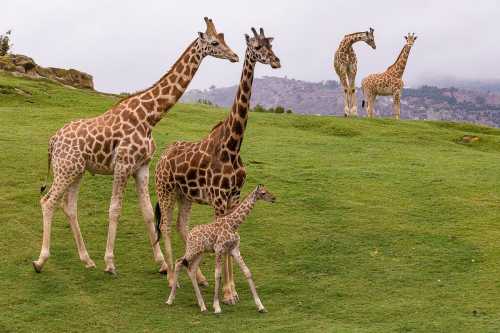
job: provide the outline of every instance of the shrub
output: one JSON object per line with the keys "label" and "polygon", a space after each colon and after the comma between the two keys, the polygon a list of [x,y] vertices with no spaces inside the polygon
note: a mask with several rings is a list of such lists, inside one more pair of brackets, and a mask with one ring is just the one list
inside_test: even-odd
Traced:
{"label": "shrub", "polygon": [[11,29],[4,34],[5,35],[0,35],[0,56],[4,56],[5,55],[9,52],[13,45],[10,42]]}
{"label": "shrub", "polygon": [[285,109],[281,106],[277,106],[276,108],[275,106],[274,113],[281,114],[285,113]]}
{"label": "shrub", "polygon": [[268,112],[262,105],[258,104],[251,110],[254,112]]}

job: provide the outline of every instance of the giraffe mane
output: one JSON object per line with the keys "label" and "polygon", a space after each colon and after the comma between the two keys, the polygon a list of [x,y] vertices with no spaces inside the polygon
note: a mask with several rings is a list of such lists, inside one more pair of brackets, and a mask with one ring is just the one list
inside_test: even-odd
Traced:
{"label": "giraffe mane", "polygon": [[223,122],[222,120],[218,122],[211,130],[211,132],[213,132],[219,127],[223,124],[224,120]]}
{"label": "giraffe mane", "polygon": [[172,73],[180,61],[181,62],[184,58],[184,57],[198,40],[198,38],[197,38],[188,46],[182,54],[170,68],[162,77],[153,84],[147,88],[133,93],[117,101],[113,107],[118,105],[126,101],[151,89],[155,86],[167,76]]}
{"label": "giraffe mane", "polygon": [[389,70],[395,66],[396,66],[396,65],[400,59],[402,55],[404,50],[405,50],[406,44],[405,45],[401,50],[395,62],[386,69]]}

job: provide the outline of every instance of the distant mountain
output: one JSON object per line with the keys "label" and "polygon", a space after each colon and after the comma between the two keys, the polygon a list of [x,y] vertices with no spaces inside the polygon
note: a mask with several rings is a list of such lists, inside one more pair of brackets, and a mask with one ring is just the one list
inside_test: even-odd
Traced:
{"label": "distant mountain", "polygon": [[[423,86],[416,89],[404,89],[401,104],[401,116],[405,119],[418,119],[464,121],[500,127],[500,93],[456,88],[441,88],[429,86]],[[271,107],[282,106],[296,113],[326,115],[343,115],[343,93],[337,81],[312,82],[278,77],[255,78],[252,93],[252,106],[259,104],[265,107]],[[208,101],[219,106],[228,107],[232,105],[236,91],[237,86],[221,88],[212,87],[205,90],[191,90],[184,94],[182,101],[187,102]],[[377,115],[388,116],[392,115],[392,97],[378,97],[375,108]],[[365,113],[361,108],[362,93],[357,88],[358,108],[358,113],[364,117]]]}
{"label": "distant mountain", "polygon": [[435,86],[442,88],[449,87],[454,87],[463,89],[480,91],[485,92],[491,92],[500,93],[500,79],[474,80],[460,79],[454,78],[442,77],[440,78],[435,78],[426,80],[427,84]]}

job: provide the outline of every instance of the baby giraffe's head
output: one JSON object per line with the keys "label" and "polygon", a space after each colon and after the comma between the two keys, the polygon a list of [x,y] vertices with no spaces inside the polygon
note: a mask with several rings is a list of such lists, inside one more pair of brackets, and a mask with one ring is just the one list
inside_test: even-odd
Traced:
{"label": "baby giraffe's head", "polygon": [[260,28],[260,33],[259,35],[253,26],[251,29],[253,33],[254,37],[251,37],[245,33],[245,37],[248,51],[252,60],[264,64],[269,64],[272,68],[276,69],[281,67],[280,60],[273,52],[271,43],[274,38],[265,36],[263,28]]}
{"label": "baby giraffe's head", "polygon": [[276,200],[275,196],[264,187],[266,186],[259,184],[256,189],[255,192],[256,194],[256,198],[262,200],[269,202],[274,203]]}
{"label": "baby giraffe's head", "polygon": [[406,36],[404,36],[404,37],[406,41],[407,45],[412,46],[413,46],[414,43],[417,38],[414,33],[410,33]]}

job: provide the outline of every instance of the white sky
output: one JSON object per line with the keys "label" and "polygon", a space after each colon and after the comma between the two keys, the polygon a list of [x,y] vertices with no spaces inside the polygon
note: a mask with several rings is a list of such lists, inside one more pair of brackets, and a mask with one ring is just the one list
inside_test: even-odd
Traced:
{"label": "white sky", "polygon": [[[337,79],[332,66],[333,54],[344,34],[374,28],[377,48],[373,50],[365,44],[356,44],[355,49],[358,56],[358,84],[366,74],[383,70],[394,61],[404,43],[403,35],[414,31],[418,36],[410,57],[404,79],[410,85],[414,85],[429,77],[446,76],[470,79],[500,78],[500,29],[499,25],[500,3],[496,0],[469,1],[465,0],[417,1],[380,0],[376,1],[280,0],[213,0],[168,1],[52,0],[17,0],[3,2],[0,7],[0,32],[13,29],[14,52],[29,55],[40,65],[66,68],[71,67],[93,74],[97,90],[113,92],[134,91],[150,85],[163,75],[196,36],[196,31],[205,31],[204,16],[213,18],[218,30],[225,33],[227,44],[242,58],[245,46],[243,34],[250,33],[250,26],[264,27],[267,35],[275,37],[273,48],[282,61],[282,68],[277,71],[259,64],[256,76],[272,75],[312,81]],[[206,58],[189,88],[205,88],[211,85],[228,86],[238,83],[242,63],[234,64],[223,60]]]}

